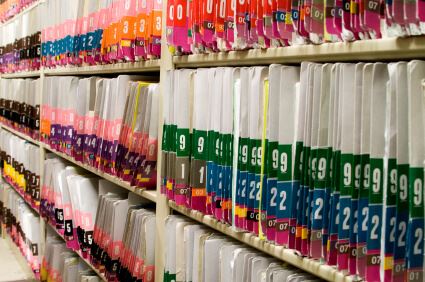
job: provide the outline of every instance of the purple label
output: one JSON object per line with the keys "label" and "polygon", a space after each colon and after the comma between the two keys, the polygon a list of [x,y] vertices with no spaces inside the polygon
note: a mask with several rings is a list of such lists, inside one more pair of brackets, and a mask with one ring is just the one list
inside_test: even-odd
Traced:
{"label": "purple label", "polygon": [[73,157],[78,161],[83,161],[83,154],[84,142],[82,142],[86,139],[86,135],[84,134],[76,134],[74,138],[72,148],[73,146]]}

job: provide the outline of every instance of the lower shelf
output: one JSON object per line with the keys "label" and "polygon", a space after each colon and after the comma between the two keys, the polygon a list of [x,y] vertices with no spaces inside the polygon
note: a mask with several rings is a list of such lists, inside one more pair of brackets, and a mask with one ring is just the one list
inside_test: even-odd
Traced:
{"label": "lower shelf", "polygon": [[202,213],[182,206],[178,206],[175,202],[169,200],[169,207],[174,210],[190,218],[224,234],[246,244],[267,254],[290,264],[325,280],[330,281],[342,282],[355,281],[352,277],[346,275],[342,272],[338,271],[335,267],[323,264],[316,260],[303,257],[297,254],[292,250],[269,243],[250,233],[239,231],[232,227],[217,220],[210,216],[202,214]]}
{"label": "lower shelf", "polygon": [[[108,281],[106,278],[103,273],[102,273],[92,265],[88,259],[84,258],[80,251],[75,251],[75,252],[90,268],[104,281]],[[54,226],[53,226],[43,218],[42,218],[47,226],[48,226],[55,232],[56,232],[59,237],[65,242],[65,239],[62,234],[60,234]]]}

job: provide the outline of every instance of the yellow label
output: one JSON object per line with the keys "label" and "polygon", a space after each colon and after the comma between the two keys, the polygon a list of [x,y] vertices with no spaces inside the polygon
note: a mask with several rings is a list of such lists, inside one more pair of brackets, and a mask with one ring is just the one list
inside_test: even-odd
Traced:
{"label": "yellow label", "polygon": [[389,257],[385,257],[384,260],[384,270],[389,270],[393,269],[394,262],[394,258],[391,256]]}
{"label": "yellow label", "polygon": [[302,228],[302,239],[307,239],[308,235],[308,229],[306,228]]}

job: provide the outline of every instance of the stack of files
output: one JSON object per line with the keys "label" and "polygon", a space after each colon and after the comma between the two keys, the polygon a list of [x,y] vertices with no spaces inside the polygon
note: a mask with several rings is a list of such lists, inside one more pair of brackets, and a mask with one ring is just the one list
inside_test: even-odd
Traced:
{"label": "stack of files", "polygon": [[39,139],[40,119],[41,85],[41,80],[39,79],[31,80],[33,79],[2,79],[0,82],[0,121],[7,126],[11,127],[35,139]]}
{"label": "stack of files", "polygon": [[[41,37],[42,17],[44,16],[42,13],[42,4],[40,4],[25,13],[19,15],[0,27],[0,73],[9,73],[21,71],[26,71],[37,70],[40,68],[41,58]],[[6,1],[8,2],[15,2],[17,9],[21,6],[19,3],[28,2],[27,0],[19,1]]]}
{"label": "stack of files", "polygon": [[0,129],[0,154],[2,173],[3,178],[11,185],[13,186],[18,193],[20,193],[27,203],[31,205],[34,209],[38,210],[40,205],[40,166],[41,162],[40,157],[40,148],[20,138],[5,130]]}
{"label": "stack of files", "polygon": [[16,15],[20,13],[23,10],[29,5],[38,0],[17,0],[19,1],[13,0],[5,0],[0,2],[0,22],[4,22]]}
{"label": "stack of files", "polygon": [[40,272],[40,263],[39,259],[40,253],[40,244],[42,243],[40,219],[28,206],[24,201],[8,184],[0,183],[0,204],[3,208],[2,212],[1,223],[13,241],[18,247],[30,266],[36,277],[39,278]]}
{"label": "stack of files", "polygon": [[174,215],[168,217],[165,223],[166,235],[164,281],[168,282],[175,281],[211,282],[220,281],[235,281],[267,282],[278,281],[286,282],[293,281],[323,281],[310,274],[306,273],[299,269],[285,264],[260,252],[240,243],[236,242],[221,234],[213,231],[202,225],[197,224],[184,217]]}
{"label": "stack of files", "polygon": [[169,71],[167,79],[167,90],[164,95],[163,161],[161,191],[178,204],[200,211],[237,228],[257,235],[262,239],[295,250],[304,256],[323,260],[348,274],[372,281],[411,277],[412,281],[423,281],[424,261],[424,188],[425,98],[421,82],[425,77],[425,61],[389,63],[325,64],[302,63],[300,67],[275,65],[269,67],[225,68]]}
{"label": "stack of files", "polygon": [[273,48],[284,46],[314,43],[349,41],[372,39],[378,39],[384,37],[401,37],[425,34],[425,6],[418,0],[397,2],[387,1],[359,0],[336,1],[330,0],[259,1],[255,0],[249,1],[245,0],[235,1],[230,0],[214,1],[182,1],[172,0],[167,2],[166,29],[166,38],[171,50],[178,54],[214,52],[233,50],[243,50],[249,48]]}
{"label": "stack of files", "polygon": [[49,229],[47,229],[47,236],[44,251],[41,273],[41,277],[40,281],[51,281],[74,282],[98,282],[102,281],[76,253],[68,250],[63,240],[56,235]]}
{"label": "stack of files", "polygon": [[90,258],[93,266],[97,268],[111,280],[128,281],[125,277],[139,277],[151,282],[154,276],[155,214],[151,210],[150,202],[146,202],[136,194],[130,193],[116,185],[106,180],[89,175],[84,175],[85,171],[81,171],[76,167],[70,166],[61,159],[54,158],[53,154],[48,154],[44,167],[44,177],[41,194],[41,214],[60,235],[64,237],[66,247],[78,252],[85,258]]}
{"label": "stack of files", "polygon": [[150,205],[132,192],[127,195],[118,192],[119,190],[104,186],[103,194],[99,198],[98,209],[93,236],[93,243],[90,253],[90,261],[100,272],[104,273],[108,281],[154,281],[155,273],[155,238],[156,222],[155,213]]}
{"label": "stack of files", "polygon": [[49,0],[43,7],[43,15],[50,15],[44,17],[42,31],[42,65],[48,67],[53,67],[67,65],[89,65],[122,62],[131,62],[159,58],[161,47],[162,13],[162,0],[149,0],[145,1],[135,0],[77,0],[73,1],[61,0]]}
{"label": "stack of files", "polygon": [[54,158],[52,154],[48,154],[44,163],[44,176],[41,191],[41,202],[40,213],[65,239],[67,247],[74,250],[81,250],[82,254],[86,257],[88,251],[91,246],[94,227],[94,223],[96,216],[99,193],[102,193],[104,185],[111,184],[105,180],[99,179],[91,175],[84,175],[85,171],[81,171],[76,167],[70,166],[62,159]]}
{"label": "stack of files", "polygon": [[103,172],[118,176],[128,182],[139,187],[150,189],[156,189],[156,169],[158,138],[158,122],[159,88],[158,83],[138,82],[143,77],[122,75],[112,79],[103,78],[51,77],[45,78],[41,110],[41,140],[49,144],[52,149],[57,150],[71,156],[76,160],[89,165]]}

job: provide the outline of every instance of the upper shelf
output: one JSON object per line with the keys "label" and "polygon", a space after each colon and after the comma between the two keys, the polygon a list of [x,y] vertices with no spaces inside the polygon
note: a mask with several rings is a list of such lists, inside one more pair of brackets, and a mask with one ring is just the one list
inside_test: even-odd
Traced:
{"label": "upper shelf", "polygon": [[26,7],[25,7],[17,14],[13,16],[4,22],[2,23],[0,23],[0,27],[1,27],[9,23],[15,19],[16,18],[21,16],[39,5],[45,2],[45,0],[39,0],[32,3]]}
{"label": "upper shelf", "polygon": [[7,74],[1,74],[1,78],[13,79],[14,78],[28,78],[39,77],[40,75],[40,70],[36,70],[38,71],[19,72]]}
{"label": "upper shelf", "polygon": [[121,63],[101,65],[88,66],[74,67],[70,66],[66,67],[61,67],[50,69],[44,69],[43,72],[46,75],[52,76],[63,75],[85,75],[108,74],[128,73],[147,72],[156,72],[160,70],[160,59],[156,60],[149,60],[138,62],[130,63]]}
{"label": "upper shelf", "polygon": [[375,40],[362,40],[351,42],[326,43],[319,45],[303,45],[264,49],[255,49],[244,51],[236,51],[202,54],[198,54],[186,56],[173,56],[173,62],[176,68],[193,67],[234,66],[263,65],[275,63],[299,63],[303,61],[320,62],[366,61],[394,60],[415,59],[425,58],[425,35],[420,37],[398,38],[390,38]]}

